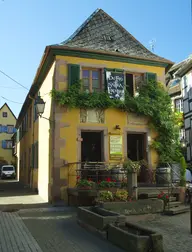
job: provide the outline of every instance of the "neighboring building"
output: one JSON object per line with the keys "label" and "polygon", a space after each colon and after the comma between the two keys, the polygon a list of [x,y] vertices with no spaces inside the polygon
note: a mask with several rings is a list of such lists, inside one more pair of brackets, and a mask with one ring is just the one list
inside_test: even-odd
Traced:
{"label": "neighboring building", "polygon": [[169,71],[167,75],[167,80],[169,93],[172,98],[172,99],[174,105],[175,111],[182,112],[183,112],[184,118],[184,127],[181,131],[181,138],[185,138],[187,145],[187,161],[190,162],[192,161],[192,125],[191,121],[192,115],[192,64],[192,57],[191,54],[188,58],[183,61],[179,63],[174,65]]}
{"label": "neighboring building", "polygon": [[[164,83],[166,73],[173,63],[152,53],[107,14],[103,10],[99,9],[92,14],[69,39],[59,44],[47,46],[34,80],[20,113],[17,123],[18,132],[17,148],[18,164],[20,171],[20,180],[34,188],[38,189],[39,195],[46,200],[53,200],[58,197],[67,200],[66,191],[68,186],[74,186],[76,182],[75,168],[78,162],[91,161],[114,161],[112,153],[112,141],[117,139],[120,157],[131,156],[132,160],[146,158],[151,166],[155,168],[158,158],[156,152],[148,148],[148,144],[154,133],[149,129],[148,121],[144,118],[112,108],[104,111],[79,109],[77,108],[69,109],[65,106],[58,106],[48,94],[53,88],[65,92],[68,87],[81,79],[83,89],[89,92],[95,91],[104,92],[106,80],[109,76],[119,76],[118,81],[122,81],[122,86],[132,95],[136,95],[137,86],[143,83],[143,79],[154,79]],[[51,119],[38,118],[35,103],[38,93],[46,102],[43,117]],[[69,169],[73,176],[69,178]],[[122,90],[115,94],[121,95]],[[110,89],[112,98],[114,93]]]}
{"label": "neighboring building", "polygon": [[[169,95],[170,95],[172,101],[173,111],[183,114],[183,101],[184,91],[183,83],[181,80],[181,78],[176,75],[177,72],[185,61],[183,61],[179,63],[173,65],[166,75],[166,83]],[[179,135],[180,140],[183,138],[185,138],[185,132],[184,125],[183,125],[180,130],[180,137]]]}
{"label": "neighboring building", "polygon": [[8,164],[14,164],[16,163],[16,159],[13,155],[12,150],[13,143],[12,145],[12,136],[14,132],[16,132],[15,126],[16,122],[16,118],[15,116],[7,104],[6,102],[0,109],[0,166],[3,164],[7,163]]}

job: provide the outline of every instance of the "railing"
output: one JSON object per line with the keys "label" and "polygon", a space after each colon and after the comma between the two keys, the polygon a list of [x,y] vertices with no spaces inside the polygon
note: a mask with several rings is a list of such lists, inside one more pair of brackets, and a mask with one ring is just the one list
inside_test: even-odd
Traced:
{"label": "railing", "polygon": [[[85,179],[89,179],[93,181],[97,185],[98,185],[100,181],[107,180],[114,182],[115,187],[119,188],[123,188],[127,190],[127,177],[125,171],[121,162],[75,162],[68,164],[68,187],[75,187],[78,178]],[[178,183],[172,181],[173,174],[178,175],[171,167],[171,179],[167,181],[166,177],[156,173],[156,170],[149,169],[145,167],[143,169],[143,173],[145,173],[145,181],[141,182],[141,176],[142,168],[138,178],[138,186],[148,188],[146,187],[151,187],[160,192],[164,190],[162,188],[166,189],[169,198],[174,195],[174,190],[178,187]],[[164,179],[165,183],[163,185],[155,183],[157,178]],[[170,201],[168,201],[168,210],[170,207]],[[95,189],[99,189],[96,185]]]}
{"label": "railing", "polygon": [[[116,186],[121,182],[122,182],[126,179],[124,170],[122,166],[122,163],[118,162],[109,163],[105,162],[80,162],[82,163],[75,162],[77,163],[72,163],[68,164],[68,175],[69,187],[73,187],[77,180],[77,178],[85,179],[89,179],[98,184],[100,181],[108,179],[116,182],[114,182]],[[115,170],[118,171],[116,175]],[[121,175],[121,180],[120,178]]]}

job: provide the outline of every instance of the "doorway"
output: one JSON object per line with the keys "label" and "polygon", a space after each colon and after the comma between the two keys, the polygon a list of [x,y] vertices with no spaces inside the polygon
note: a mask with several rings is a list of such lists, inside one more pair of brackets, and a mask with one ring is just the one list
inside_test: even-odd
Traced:
{"label": "doorway", "polygon": [[[133,161],[146,160],[147,162],[147,153],[146,149],[147,137],[146,133],[128,133],[127,136],[127,157]],[[138,176],[138,182],[142,182],[143,183],[147,181],[148,180],[148,176],[147,167],[143,166],[142,166],[140,170],[140,172]]]}
{"label": "doorway", "polygon": [[82,131],[81,133],[81,137],[83,140],[81,143],[81,162],[102,162],[104,158],[104,153],[103,146],[104,148],[103,135],[103,131]]}
{"label": "doorway", "polygon": [[144,159],[146,159],[146,153],[145,149],[146,143],[146,134],[141,133],[135,134],[137,133],[132,134],[128,133],[127,136],[127,157],[131,159],[133,161],[138,161]]}

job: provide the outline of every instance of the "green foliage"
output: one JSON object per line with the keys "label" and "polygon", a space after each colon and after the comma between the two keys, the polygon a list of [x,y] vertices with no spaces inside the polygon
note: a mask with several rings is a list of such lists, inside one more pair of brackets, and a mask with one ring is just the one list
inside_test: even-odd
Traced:
{"label": "green foliage", "polygon": [[174,113],[175,119],[175,124],[180,128],[182,128],[184,125],[184,119],[183,112],[176,112]]}
{"label": "green foliage", "polygon": [[93,188],[95,183],[90,179],[86,180],[88,179],[80,179],[80,177],[77,177],[77,185],[76,183],[77,188],[85,189],[89,189]]}
{"label": "green foliage", "polygon": [[112,178],[106,178],[106,180],[100,181],[98,183],[98,187],[101,188],[108,188],[115,187],[116,183],[115,184],[116,181],[110,179]]}
{"label": "green foliage", "polygon": [[104,201],[102,202],[108,201],[112,201],[114,199],[113,194],[111,191],[100,191],[99,194],[99,201]]}
{"label": "green foliage", "polygon": [[185,186],[186,182],[186,171],[187,165],[184,157],[181,157],[180,162],[180,168],[181,166],[180,171],[181,176],[180,181],[180,186]]}
{"label": "green foliage", "polygon": [[70,86],[66,92],[58,91],[54,89],[51,91],[51,95],[54,100],[60,105],[64,105],[70,107],[68,108],[100,109],[114,108],[119,109],[122,111],[133,112],[139,115],[147,116],[150,120],[150,125],[158,134],[151,145],[151,148],[153,148],[158,152],[160,159],[159,161],[163,163],[175,161],[179,160],[181,156],[180,148],[180,144],[178,140],[179,127],[175,123],[175,118],[171,105],[171,100],[168,94],[160,83],[155,82],[151,82],[142,86],[139,91],[139,96],[135,97],[131,97],[126,91],[125,96],[125,100],[123,101],[115,99],[110,99],[107,92],[100,92],[87,93],[81,90],[81,82]]}
{"label": "green foliage", "polygon": [[114,196],[115,196],[115,198],[121,201],[127,201],[128,197],[128,192],[125,190],[117,190]]}

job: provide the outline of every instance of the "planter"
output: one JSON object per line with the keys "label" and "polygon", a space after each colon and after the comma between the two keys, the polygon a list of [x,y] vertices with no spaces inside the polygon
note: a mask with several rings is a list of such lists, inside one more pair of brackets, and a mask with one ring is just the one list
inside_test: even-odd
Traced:
{"label": "planter", "polygon": [[117,189],[116,187],[110,187],[108,188],[99,188],[99,191],[109,191],[113,193],[114,193],[118,190]]}
{"label": "planter", "polygon": [[77,216],[79,220],[93,227],[102,231],[102,230],[106,230],[109,224],[112,223],[123,223],[125,220],[125,216],[121,216],[120,214],[110,211],[97,207],[79,207],[78,209]]}
{"label": "planter", "polygon": [[97,196],[98,192],[95,190],[94,189],[88,190],[76,188],[68,188],[68,204],[71,206],[90,206],[95,204],[95,199]]}
{"label": "planter", "polygon": [[162,235],[161,235],[157,233],[152,230],[144,228],[141,226],[126,222],[125,224],[121,224],[117,226],[113,225],[114,224],[109,224],[107,232],[107,236],[109,241],[125,250],[125,251],[138,252],[149,252],[147,251],[156,252],[163,252],[163,240]]}

